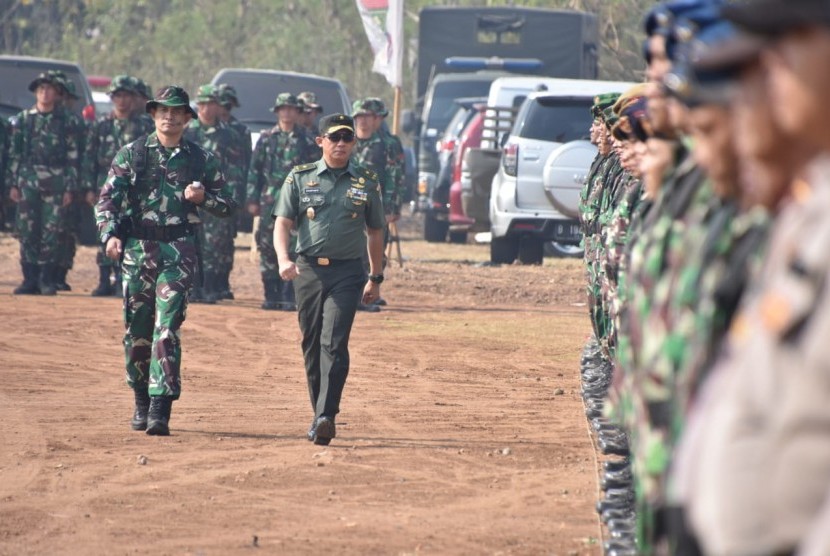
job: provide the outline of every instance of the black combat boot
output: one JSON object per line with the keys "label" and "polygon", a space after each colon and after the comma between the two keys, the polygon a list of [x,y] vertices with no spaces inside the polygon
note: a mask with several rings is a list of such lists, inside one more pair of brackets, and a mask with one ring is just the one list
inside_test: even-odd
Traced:
{"label": "black combat boot", "polygon": [[169,422],[172,406],[173,398],[168,396],[151,396],[147,421],[146,434],[165,436],[169,435]]}
{"label": "black combat boot", "polygon": [[72,291],[71,286],[66,282],[66,278],[69,270],[70,269],[58,266],[56,269],[55,280],[55,284],[57,291]]}
{"label": "black combat boot", "polygon": [[99,266],[99,282],[95,289],[92,290],[91,295],[96,297],[113,295],[114,289],[110,281],[110,273],[111,267],[107,266]]}
{"label": "black combat boot", "polygon": [[234,295],[230,288],[229,282],[229,278],[230,270],[223,270],[217,274],[218,278],[217,288],[218,290],[218,300],[234,300]]}
{"label": "black combat boot", "polygon": [[56,295],[57,289],[55,282],[55,277],[57,268],[53,263],[45,264],[40,266],[40,290],[42,295],[47,295],[49,296]]}
{"label": "black combat boot", "polygon": [[39,285],[39,274],[40,270],[38,265],[30,263],[21,263],[23,278],[21,285],[14,289],[13,293],[16,295],[36,295],[41,293]]}
{"label": "black combat boot", "polygon": [[140,431],[147,429],[148,421],[148,414],[151,403],[151,399],[147,390],[147,384],[141,385],[134,389],[135,401],[135,408],[134,415],[131,421],[131,427],[133,430]]}
{"label": "black combat boot", "polygon": [[263,277],[264,301],[261,307],[264,310],[278,310],[280,306],[278,291],[279,283],[277,279]]}

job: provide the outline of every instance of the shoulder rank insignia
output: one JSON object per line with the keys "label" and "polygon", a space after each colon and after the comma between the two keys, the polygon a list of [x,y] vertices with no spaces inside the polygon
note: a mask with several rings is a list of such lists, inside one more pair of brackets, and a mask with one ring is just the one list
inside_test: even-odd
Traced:
{"label": "shoulder rank insignia", "polygon": [[306,163],[294,167],[293,171],[296,172],[303,172],[316,168],[316,163]]}

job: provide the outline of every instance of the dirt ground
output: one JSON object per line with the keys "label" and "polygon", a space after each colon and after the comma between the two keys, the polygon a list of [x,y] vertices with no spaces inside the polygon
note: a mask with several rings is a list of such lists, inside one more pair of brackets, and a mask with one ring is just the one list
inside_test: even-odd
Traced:
{"label": "dirt ground", "polygon": [[579,261],[548,259],[542,267],[486,266],[487,245],[433,245],[418,240],[418,228],[409,220],[401,231],[404,267],[392,262],[381,292],[390,304],[379,314],[359,313],[351,337],[352,366],[338,421],[338,436],[328,448],[312,445],[304,437],[312,415],[305,385],[296,317],[293,313],[262,311],[259,275],[248,250],[239,248],[232,283],[237,299],[214,306],[191,305],[183,331],[183,395],[173,407],[170,437],[152,437],[129,429],[133,395],[123,382],[121,300],[89,297],[97,279],[93,248],[81,247],[68,280],[74,291],[53,297],[11,295],[20,278],[16,241],[8,235],[0,235],[0,518],[0,554],[130,554],[151,551],[161,554],[600,554],[600,526],[593,507],[597,497],[597,462],[578,390],[578,356],[589,330]]}

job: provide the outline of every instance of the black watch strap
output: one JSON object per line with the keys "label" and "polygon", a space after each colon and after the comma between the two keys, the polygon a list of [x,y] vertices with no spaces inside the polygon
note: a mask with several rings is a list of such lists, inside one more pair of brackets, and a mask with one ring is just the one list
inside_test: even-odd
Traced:
{"label": "black watch strap", "polygon": [[374,283],[377,284],[381,284],[384,280],[384,276],[383,274],[379,274],[375,275],[370,274],[369,276],[369,280]]}

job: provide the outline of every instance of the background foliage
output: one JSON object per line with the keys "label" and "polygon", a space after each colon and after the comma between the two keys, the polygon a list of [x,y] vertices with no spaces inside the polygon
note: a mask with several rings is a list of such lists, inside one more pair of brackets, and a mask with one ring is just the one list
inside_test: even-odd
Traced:
{"label": "background foliage", "polygon": [[[221,67],[243,67],[293,70],[338,78],[347,86],[351,97],[380,96],[391,104],[392,92],[382,76],[371,72],[371,52],[353,0],[0,0],[0,49],[3,53],[50,57],[78,61],[88,75],[135,74],[156,86],[172,82],[183,85],[190,91],[209,80]],[[405,75],[409,84],[414,60],[418,12],[424,5],[487,6],[513,5],[580,10],[599,14],[601,35],[600,79],[640,80],[642,76],[641,25],[643,15],[655,1],[648,0],[405,0],[405,37],[407,44]],[[404,106],[413,106],[412,87],[404,87]]]}

